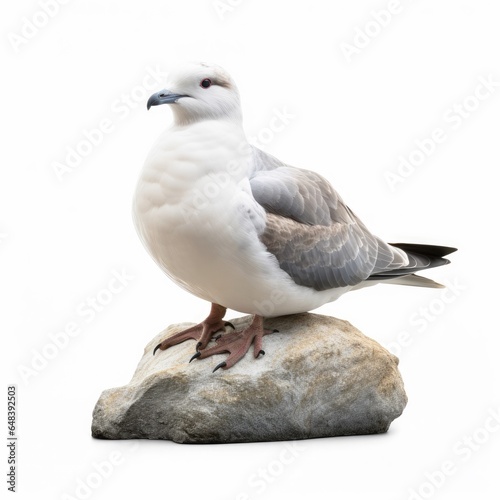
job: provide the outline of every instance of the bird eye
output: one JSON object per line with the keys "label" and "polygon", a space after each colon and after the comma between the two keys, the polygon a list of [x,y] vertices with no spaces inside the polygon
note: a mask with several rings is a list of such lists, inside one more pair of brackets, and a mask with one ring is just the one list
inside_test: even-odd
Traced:
{"label": "bird eye", "polygon": [[209,88],[212,84],[211,80],[207,78],[208,79],[205,79],[200,82],[200,86],[204,88]]}

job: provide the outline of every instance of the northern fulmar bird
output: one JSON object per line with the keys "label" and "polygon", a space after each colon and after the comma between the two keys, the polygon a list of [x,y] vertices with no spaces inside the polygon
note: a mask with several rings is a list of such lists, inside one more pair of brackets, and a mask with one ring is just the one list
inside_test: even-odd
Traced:
{"label": "northern fulmar bird", "polygon": [[[243,130],[239,94],[233,79],[219,66],[201,63],[187,65],[170,74],[169,90],[163,90],[149,97],[147,107],[170,103],[174,116],[174,124],[160,136],[148,155],[138,182],[134,200],[133,213],[136,229],[147,250],[162,270],[179,286],[212,304],[210,314],[200,324],[165,339],[154,349],[164,350],[188,339],[197,340],[195,358],[203,358],[220,353],[229,353],[227,359],[215,367],[228,369],[241,359],[253,343],[255,359],[263,353],[263,336],[270,332],[264,329],[263,318],[305,312],[337,299],[348,291],[379,283],[440,287],[434,282],[413,273],[448,263],[443,257],[456,249],[448,247],[412,244],[389,244],[372,234],[344,202],[326,179],[314,172],[290,166],[248,143]],[[215,345],[206,348],[213,336],[232,324],[222,321],[227,308],[253,315],[252,324],[242,331],[215,337]]]}

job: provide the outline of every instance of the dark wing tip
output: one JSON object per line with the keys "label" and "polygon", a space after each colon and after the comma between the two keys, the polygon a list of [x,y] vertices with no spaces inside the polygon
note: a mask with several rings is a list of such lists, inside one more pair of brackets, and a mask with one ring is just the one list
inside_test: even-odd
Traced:
{"label": "dark wing tip", "polygon": [[400,249],[406,252],[412,252],[435,257],[443,257],[452,253],[458,250],[457,248],[445,246],[433,245],[422,244],[404,243],[391,243],[389,244]]}

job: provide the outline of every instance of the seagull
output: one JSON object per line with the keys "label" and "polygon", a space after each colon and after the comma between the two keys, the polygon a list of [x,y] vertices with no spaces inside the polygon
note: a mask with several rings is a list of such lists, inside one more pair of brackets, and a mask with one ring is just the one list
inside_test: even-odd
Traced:
{"label": "seagull", "polygon": [[[147,109],[169,103],[174,117],[173,125],[157,139],[146,159],[137,184],[133,204],[133,219],[138,234],[148,252],[163,272],[182,288],[211,304],[210,314],[201,323],[168,337],[154,348],[153,354],[190,339],[197,341],[195,353],[190,361],[222,353],[230,355],[213,370],[230,368],[243,358],[252,345],[255,359],[264,354],[263,337],[272,332],[264,328],[264,318],[307,312],[337,299],[346,292],[381,283],[434,287],[443,287],[415,272],[450,263],[444,257],[457,249],[449,247],[420,244],[387,243],[370,232],[324,177],[315,172],[291,166],[248,143],[243,128],[239,92],[231,76],[218,65],[191,62],[170,73],[168,88],[153,94],[147,102]],[[227,308],[252,315],[252,321],[247,328],[222,335],[233,324],[223,321]]]}

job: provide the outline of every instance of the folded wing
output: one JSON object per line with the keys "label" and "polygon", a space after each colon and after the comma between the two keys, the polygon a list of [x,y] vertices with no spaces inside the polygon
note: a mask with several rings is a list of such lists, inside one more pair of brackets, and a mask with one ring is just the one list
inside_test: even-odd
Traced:
{"label": "folded wing", "polygon": [[404,268],[410,263],[405,251],[387,244],[371,233],[342,200],[330,184],[317,173],[289,166],[255,148],[254,153],[254,168],[250,180],[253,195],[258,203],[266,210],[267,218],[266,226],[260,237],[270,253],[276,256],[281,268],[288,273],[297,284],[313,288],[318,291],[339,287],[354,286],[368,279],[372,275]]}

